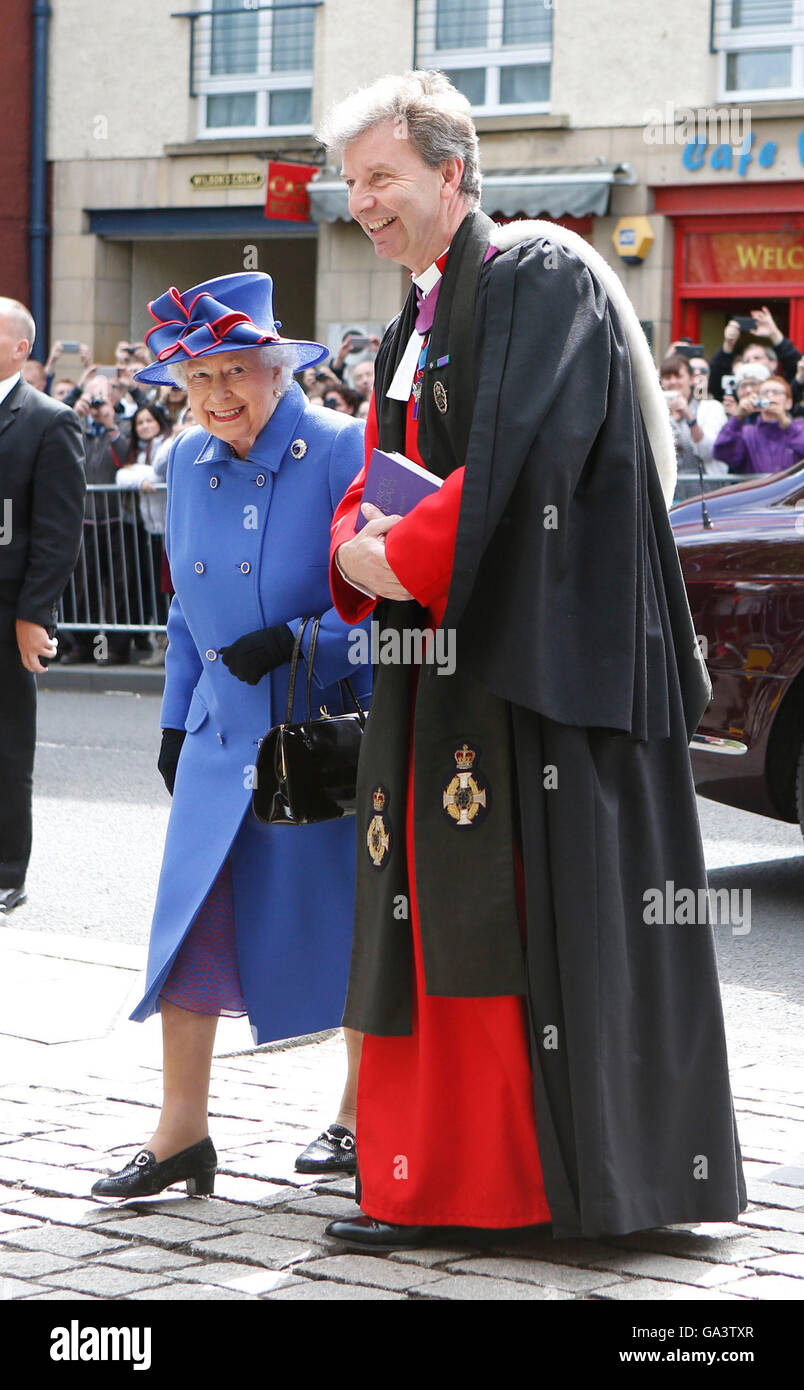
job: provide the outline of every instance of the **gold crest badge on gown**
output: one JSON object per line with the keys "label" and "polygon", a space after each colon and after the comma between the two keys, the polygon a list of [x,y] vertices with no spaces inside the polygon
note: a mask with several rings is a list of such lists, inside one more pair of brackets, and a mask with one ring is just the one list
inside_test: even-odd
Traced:
{"label": "gold crest badge on gown", "polygon": [[465,742],[454,751],[455,769],[442,794],[442,809],[455,828],[476,827],[482,823],[490,809],[490,788],[487,780],[477,768],[478,749]]}
{"label": "gold crest badge on gown", "polygon": [[379,784],[372,792],[372,800],[374,812],[367,828],[366,843],[369,856],[374,867],[379,870],[386,867],[391,850],[391,827],[386,808],[390,798],[388,790]]}

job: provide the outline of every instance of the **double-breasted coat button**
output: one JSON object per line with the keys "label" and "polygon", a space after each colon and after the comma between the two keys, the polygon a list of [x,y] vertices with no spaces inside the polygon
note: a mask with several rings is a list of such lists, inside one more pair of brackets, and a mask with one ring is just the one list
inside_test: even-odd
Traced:
{"label": "double-breasted coat button", "polygon": [[242,562],[239,567],[242,574],[247,575],[250,571],[251,567],[249,562]]}
{"label": "double-breasted coat button", "polygon": [[258,474],[255,480],[257,486],[261,487],[265,485],[265,475],[261,474]]}
{"label": "double-breasted coat button", "polygon": [[214,475],[210,477],[209,484],[210,488],[214,490],[218,487],[219,483],[219,478]]}
{"label": "double-breasted coat button", "polygon": [[223,734],[219,731],[217,734],[218,741],[222,746],[225,742],[225,738]]}
{"label": "double-breasted coat button", "polygon": [[301,459],[306,455],[308,447],[307,443],[303,438],[298,438],[291,443],[290,450],[292,457],[297,460]]}
{"label": "double-breasted coat button", "polygon": [[205,573],[205,566],[203,562],[199,561],[195,563],[194,568],[196,573],[201,574]]}
{"label": "double-breasted coat button", "polygon": [[211,662],[217,660],[217,652],[213,649],[208,649],[205,654],[206,658]]}

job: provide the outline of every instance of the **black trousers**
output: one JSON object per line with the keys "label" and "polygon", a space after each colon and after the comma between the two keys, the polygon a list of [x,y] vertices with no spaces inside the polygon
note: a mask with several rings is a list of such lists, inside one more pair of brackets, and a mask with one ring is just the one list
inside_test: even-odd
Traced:
{"label": "black trousers", "polygon": [[0,625],[0,890],[23,884],[30,858],[32,834],[32,793],[36,730],[36,684],[34,675],[23,668],[16,642],[9,635],[9,614],[0,614],[5,620]]}

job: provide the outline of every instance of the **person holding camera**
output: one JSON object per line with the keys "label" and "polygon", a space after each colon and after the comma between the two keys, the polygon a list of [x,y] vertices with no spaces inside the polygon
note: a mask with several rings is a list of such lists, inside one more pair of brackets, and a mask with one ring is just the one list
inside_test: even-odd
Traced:
{"label": "person holding camera", "polygon": [[728,471],[724,465],[713,458],[714,443],[726,419],[723,407],[718,401],[696,398],[693,393],[693,376],[689,358],[680,351],[665,358],[660,370],[661,385],[668,405],[678,461],[679,470],[697,471],[700,465],[707,474],[722,474]]}
{"label": "person holding camera", "polygon": [[[57,340],[52,346],[44,366],[45,378],[45,384],[43,388],[46,394],[55,395],[54,385],[55,381],[57,367],[62,356],[68,354],[78,356],[85,371],[90,368],[91,361],[90,350],[88,346],[77,342]],[[69,391],[64,391],[57,399],[64,400]],[[74,384],[70,379],[70,390]],[[61,378],[62,384],[68,378]],[[73,405],[72,401],[67,403]]]}
{"label": "person holding camera", "polygon": [[[118,524],[119,510],[110,506],[108,493],[88,493],[85,505],[83,550],[74,574],[75,596],[74,622],[99,625],[109,620],[115,625],[125,621],[127,600],[125,543]],[[81,420],[86,460],[85,468],[87,484],[115,484],[117,471],[126,461],[129,448],[129,425],[115,414],[108,378],[97,374],[89,379],[74,407]],[[96,653],[97,629],[73,629],[73,645],[61,662],[66,665],[91,662]],[[108,639],[108,655],[103,653],[97,658],[102,662],[126,663],[129,659],[130,637],[128,633],[112,632]]]}
{"label": "person holding camera", "polygon": [[[734,374],[722,379],[724,394],[722,403],[726,416],[730,417],[736,414],[740,400],[748,393],[756,398],[758,390],[773,374],[764,363],[757,361],[741,362],[736,365]],[[752,423],[759,417],[756,407],[749,416]]]}
{"label": "person holding camera", "polygon": [[726,462],[733,473],[781,473],[804,457],[804,418],[792,419],[792,391],[789,383],[781,376],[773,376],[758,385],[747,379],[737,387],[738,401],[736,409],[721,430],[715,444],[715,457]]}
{"label": "person holding camera", "polygon": [[116,377],[109,377],[114,407],[117,414],[129,419],[133,417],[136,411],[158,400],[159,392],[154,386],[144,390],[134,381],[134,373],[140,368],[149,365],[152,357],[144,344],[134,344],[121,341],[116,345],[115,354]]}
{"label": "person holding camera", "polygon": [[751,343],[742,355],[742,362],[757,360],[767,367],[771,373],[778,373],[789,381],[793,380],[801,354],[789,338],[783,335],[767,306],[752,310],[750,317],[730,319],[725,327],[722,347],[711,358],[710,389],[713,396],[719,400],[723,399],[722,377],[734,374],[737,343],[743,332],[748,332],[755,337],[767,337],[772,347],[759,343]]}
{"label": "person holding camera", "polygon": [[322,364],[314,368],[308,368],[301,375],[301,385],[310,403],[314,405],[322,405],[324,397],[330,388],[341,386],[340,378]]}
{"label": "person holding camera", "polygon": [[380,345],[380,339],[374,335],[367,335],[360,329],[353,328],[346,331],[344,335],[338,352],[331,357],[328,364],[331,371],[337,376],[340,381],[345,381],[347,369],[351,369],[367,349],[376,354]]}

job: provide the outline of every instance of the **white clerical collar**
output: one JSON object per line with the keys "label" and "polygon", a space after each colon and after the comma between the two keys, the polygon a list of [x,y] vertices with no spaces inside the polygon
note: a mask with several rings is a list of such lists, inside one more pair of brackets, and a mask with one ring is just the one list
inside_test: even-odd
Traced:
{"label": "white clerical collar", "polygon": [[[409,399],[421,349],[424,342],[424,336],[413,330],[402,358],[386,394],[389,398],[404,401]],[[418,275],[411,275],[411,279],[425,298],[443,276],[437,260],[444,260],[449,247],[431,265]]]}
{"label": "white clerical collar", "polygon": [[442,276],[442,272],[438,266],[437,261],[434,261],[429,267],[418,275],[412,275],[411,278],[425,297],[437,283]]}

